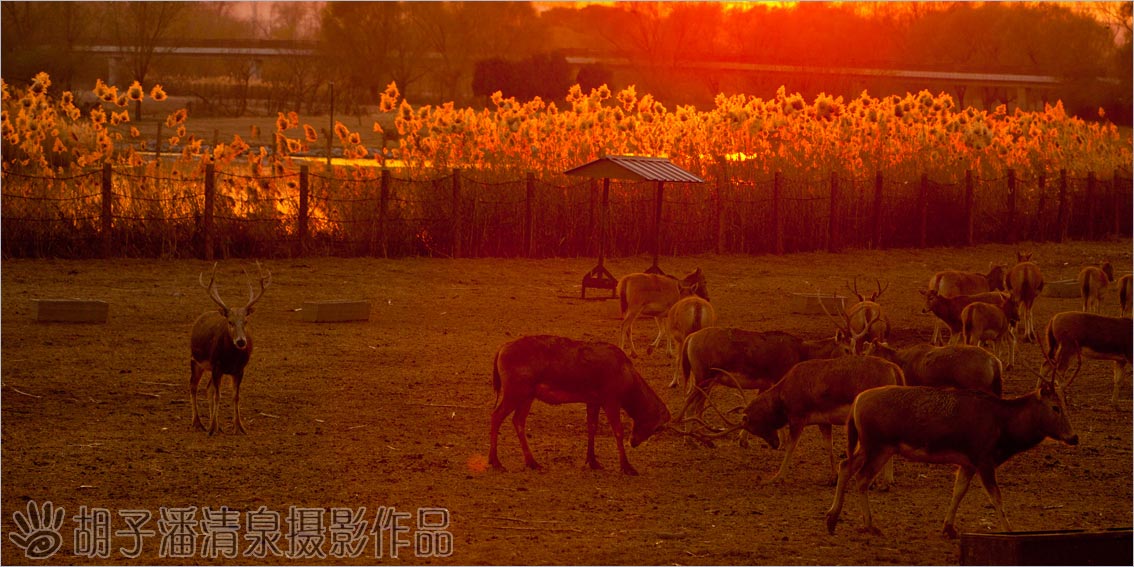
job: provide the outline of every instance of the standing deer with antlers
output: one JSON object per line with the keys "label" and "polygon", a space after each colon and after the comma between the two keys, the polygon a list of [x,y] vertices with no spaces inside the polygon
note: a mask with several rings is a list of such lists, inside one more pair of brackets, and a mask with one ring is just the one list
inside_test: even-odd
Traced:
{"label": "standing deer with antlers", "polygon": [[842,314],[842,322],[832,316],[826,309],[825,305],[820,300],[820,305],[827,314],[833,318],[840,334],[849,337],[852,354],[859,354],[863,343],[874,341],[886,342],[889,334],[890,328],[888,319],[884,316],[882,307],[876,302],[888,288],[889,282],[884,288],[876,278],[876,291],[867,294],[861,293],[857,289],[857,277],[852,285],[846,285],[860,301],[847,309]]}
{"label": "standing deer with antlers", "polygon": [[248,318],[253,313],[253,308],[271,282],[271,273],[264,274],[257,263],[259,274],[259,292],[255,291],[249,281],[250,299],[245,306],[233,309],[228,307],[220,297],[215,281],[216,263],[207,285],[203,280],[203,273],[199,275],[199,283],[208,290],[209,296],[218,306],[218,310],[204,313],[198,317],[194,324],[191,335],[191,367],[190,390],[192,413],[191,429],[204,430],[198,410],[197,399],[198,385],[205,371],[210,371],[209,392],[210,424],[207,430],[210,435],[218,433],[219,395],[222,379],[225,374],[232,376],[234,412],[234,433],[246,433],[239,414],[240,387],[244,371],[252,352],[252,342]]}
{"label": "standing deer with antlers", "polygon": [[1033,307],[1044,286],[1044,280],[1038,265],[1031,261],[1032,253],[1017,252],[1018,263],[1009,270],[1006,280],[1006,286],[1012,298],[1019,303],[1021,319],[1024,327],[1023,338],[1025,342],[1037,340],[1036,334]]}

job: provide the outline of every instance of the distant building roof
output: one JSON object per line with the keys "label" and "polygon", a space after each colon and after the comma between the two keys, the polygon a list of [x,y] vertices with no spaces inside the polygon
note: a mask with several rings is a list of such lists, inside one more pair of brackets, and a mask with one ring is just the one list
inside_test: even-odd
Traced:
{"label": "distant building roof", "polygon": [[659,157],[633,156],[612,156],[608,155],[563,172],[567,175],[582,176],[602,179],[603,178],[620,179],[636,181],[657,181],[703,183],[703,179],[671,163],[668,159]]}

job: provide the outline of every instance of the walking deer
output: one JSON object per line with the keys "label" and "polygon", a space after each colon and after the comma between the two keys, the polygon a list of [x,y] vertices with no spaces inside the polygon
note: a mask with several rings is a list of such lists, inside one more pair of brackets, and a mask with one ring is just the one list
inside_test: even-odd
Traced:
{"label": "walking deer", "polygon": [[1031,261],[1032,253],[1017,252],[1018,263],[1009,270],[1006,281],[1007,288],[1013,299],[1019,304],[1021,312],[1021,318],[1024,327],[1023,338],[1025,342],[1037,339],[1036,334],[1034,316],[1034,303],[1042,291],[1044,284],[1043,276],[1037,264]]}
{"label": "walking deer", "polygon": [[1098,266],[1089,266],[1082,269],[1077,277],[1083,302],[1083,311],[1098,314],[1101,310],[1101,300],[1104,292],[1114,277],[1113,269],[1109,261],[1104,261]]}
{"label": "walking deer", "polygon": [[638,372],[626,354],[612,344],[601,342],[583,342],[556,336],[524,336],[503,344],[495,355],[492,381],[497,397],[496,406],[491,416],[489,464],[499,470],[503,470],[497,451],[499,428],[505,417],[514,412],[512,419],[527,468],[540,469],[527,443],[526,422],[533,401],[537,399],[549,404],[586,403],[588,441],[586,464],[593,469],[601,469],[594,452],[594,441],[598,426],[599,410],[604,411],[613,432],[622,472],[629,475],[638,474],[628,461],[623,442],[624,432],[620,412],[624,409],[632,420],[631,447],[635,447],[665,427],[671,416],[665,404]]}
{"label": "walking deer", "polygon": [[193,429],[205,429],[201,422],[197,402],[198,385],[205,371],[210,372],[209,392],[210,423],[207,430],[210,436],[218,432],[219,406],[219,394],[224,374],[231,375],[233,386],[234,421],[233,432],[239,434],[245,433],[240,414],[240,390],[245,368],[251,356],[253,346],[249,318],[253,312],[253,307],[260,299],[271,282],[271,273],[264,274],[257,262],[259,274],[259,291],[254,290],[249,281],[249,301],[241,308],[228,308],[220,296],[215,283],[216,263],[207,285],[203,280],[203,273],[199,275],[199,283],[208,290],[209,296],[219,309],[204,313],[196,319],[191,334],[191,367],[190,390]]}
{"label": "walking deer", "polygon": [[838,523],[848,482],[852,479],[863,517],[863,531],[877,535],[882,533],[873,523],[866,489],[884,464],[897,454],[914,461],[957,465],[952,498],[944,519],[943,534],[950,538],[956,538],[955,518],[957,509],[968,489],[973,475],[977,474],[998,516],[1001,531],[1010,531],[1011,527],[1004,512],[995,468],[1015,455],[1036,446],[1048,436],[1072,446],[1078,443],[1053,378],[1051,382],[1044,381],[1037,391],[1013,399],[1000,399],[978,391],[906,386],[887,386],[862,392],[856,399],[847,426],[848,457],[840,463],[834,502],[826,514],[826,528],[833,535]]}
{"label": "walking deer", "polygon": [[[953,270],[948,270],[936,273],[929,280],[927,291],[932,291],[944,298],[948,298],[960,296],[970,296],[983,293],[1005,290],[1005,267],[990,263],[988,274],[983,274],[976,272],[965,272]],[[934,324],[934,331],[931,343],[935,345],[942,344],[940,321],[935,319]]]}
{"label": "walking deer", "polygon": [[[745,409],[741,423],[746,432],[763,439],[775,450],[780,444],[779,429],[788,426],[788,437],[786,449],[779,472],[767,482],[783,481],[787,475],[791,459],[803,429],[810,425],[818,425],[828,450],[833,482],[837,475],[836,458],[831,440],[832,426],[846,424],[856,396],[866,390],[887,385],[905,385],[903,372],[896,364],[874,356],[846,356],[838,358],[802,361],[791,368],[779,382],[757,396]],[[891,483],[894,475],[890,469],[886,480]]]}
{"label": "walking deer", "polygon": [[1044,330],[1045,354],[1056,371],[1062,372],[1066,370],[1072,357],[1080,358],[1080,365],[1063,385],[1064,393],[1069,396],[1070,386],[1079,373],[1082,357],[1114,361],[1112,403],[1117,403],[1120,385],[1125,375],[1125,368],[1131,363],[1132,339],[1134,335],[1134,325],[1130,317],[1112,317],[1072,311],[1055,314]]}
{"label": "walking deer", "polygon": [[[667,340],[667,346],[672,345],[680,346],[688,335],[699,330],[716,325],[716,315],[712,304],[698,296],[689,296],[680,300],[669,309],[666,320]],[[671,348],[666,351],[675,355],[674,375],[668,387],[675,387],[678,383],[680,376],[681,359],[680,352],[676,352]]]}
{"label": "walking deer", "polygon": [[702,272],[699,268],[679,280],[671,276],[643,273],[628,274],[617,281],[616,292],[620,299],[620,306],[623,317],[619,330],[619,347],[624,348],[626,340],[630,343],[629,355],[633,357],[638,356],[633,341],[632,325],[640,315],[653,316],[658,329],[658,334],[651,346],[650,352],[661,343],[664,333],[661,318],[665,316],[672,305],[684,297],[695,295],[709,301],[706,281]]}
{"label": "walking deer", "polygon": [[[925,306],[922,313],[932,313],[937,321],[946,325],[950,331],[949,344],[956,344],[961,342],[962,336],[962,326],[961,315],[964,309],[969,305],[976,302],[990,303],[1006,309],[1007,304],[1014,301],[1008,293],[1002,292],[987,292],[970,295],[961,295],[950,297],[944,297],[934,290],[918,290],[925,298]],[[1017,310],[1014,305],[1011,310]]]}

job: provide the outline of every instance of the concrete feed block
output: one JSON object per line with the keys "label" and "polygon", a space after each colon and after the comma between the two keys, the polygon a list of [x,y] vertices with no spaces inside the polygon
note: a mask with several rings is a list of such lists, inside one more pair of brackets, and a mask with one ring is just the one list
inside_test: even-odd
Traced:
{"label": "concrete feed block", "polygon": [[845,308],[845,297],[828,294],[802,293],[791,293],[792,299],[792,312],[803,314],[824,314],[824,306],[831,315],[837,315],[844,312]]}
{"label": "concrete feed block", "polygon": [[363,300],[329,300],[327,301],[318,301],[304,302],[301,310],[303,322],[332,322],[369,321],[371,302]]}
{"label": "concrete feed block", "polygon": [[107,323],[109,304],[103,301],[70,299],[40,299],[35,301],[36,305],[36,321],[41,322],[99,323]]}
{"label": "concrete feed block", "polygon": [[1060,281],[1045,282],[1042,295],[1049,297],[1060,298],[1077,298],[1081,297],[1081,291],[1077,279],[1058,280]]}

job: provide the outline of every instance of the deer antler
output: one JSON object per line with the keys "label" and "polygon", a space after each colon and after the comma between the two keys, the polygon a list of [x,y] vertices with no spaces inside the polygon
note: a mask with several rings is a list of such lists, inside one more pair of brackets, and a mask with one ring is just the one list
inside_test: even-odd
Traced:
{"label": "deer antler", "polygon": [[[821,292],[817,291],[817,299],[822,309],[833,322],[838,330],[850,336],[850,329],[849,320],[845,312],[845,311],[841,314],[843,318],[843,322],[842,322],[829,312],[825,306],[824,302],[822,301],[823,297]],[[838,298],[837,293],[832,292],[832,298]],[[845,326],[841,323],[846,322]]]}
{"label": "deer antler", "polygon": [[[244,308],[247,309],[251,308],[262,296],[264,291],[271,283],[271,274],[270,269],[265,277],[264,273],[260,264],[257,260],[256,264],[258,271],[260,288],[258,293],[254,291],[251,281],[248,282],[250,297],[249,301]],[[247,277],[247,272],[245,269],[245,274]]]}
{"label": "deer antler", "polygon": [[203,280],[203,272],[199,274],[199,283],[209,291],[210,298],[219,306],[227,311],[227,307],[221,298],[215,284],[215,274],[218,263],[214,263],[209,282],[206,284]]}
{"label": "deer antler", "polygon": [[890,282],[887,282],[886,286],[882,287],[878,279],[875,277],[876,282],[876,286],[878,290],[877,294],[875,295],[873,299],[876,300],[881,297],[886,290],[890,284]]}

